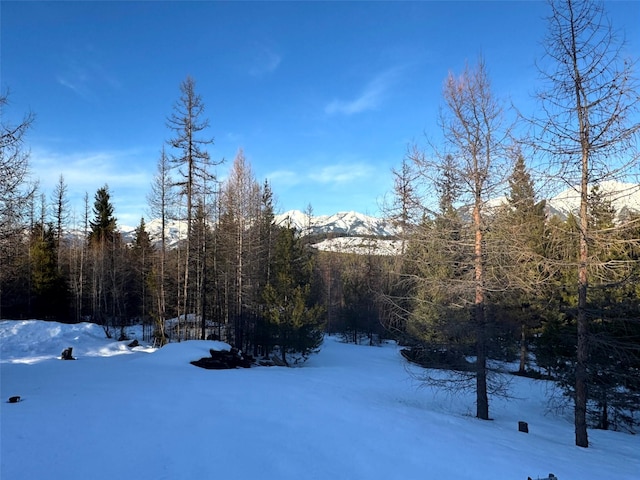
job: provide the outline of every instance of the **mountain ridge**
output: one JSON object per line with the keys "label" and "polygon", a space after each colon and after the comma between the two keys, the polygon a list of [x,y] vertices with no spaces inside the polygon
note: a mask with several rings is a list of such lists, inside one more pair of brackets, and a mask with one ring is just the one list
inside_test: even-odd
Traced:
{"label": "mountain ridge", "polygon": [[[288,225],[298,230],[303,235],[319,235],[341,237],[370,237],[390,240],[398,234],[389,220],[352,211],[344,211],[329,215],[311,215],[298,210],[290,210],[274,216],[275,224],[280,225]],[[610,200],[617,213],[618,218],[627,213],[640,213],[640,184],[613,181],[599,183],[600,190],[604,198]],[[550,199],[546,199],[547,215],[556,215],[565,220],[570,214],[576,214],[579,209],[580,197],[578,187],[566,189]],[[186,225],[184,221],[171,220],[166,222],[167,244],[169,248],[176,245],[186,235]],[[159,243],[161,224],[159,219],[152,219],[145,224],[152,242]],[[118,229],[127,243],[133,241],[136,227],[122,226]],[[334,250],[339,247],[330,243],[336,243],[337,238],[323,240],[317,247],[321,249]],[[506,202],[506,197],[488,200],[487,205],[495,207]],[[342,241],[339,246],[347,249],[354,243]],[[358,248],[364,248],[361,242]],[[371,248],[368,243],[366,249]]]}

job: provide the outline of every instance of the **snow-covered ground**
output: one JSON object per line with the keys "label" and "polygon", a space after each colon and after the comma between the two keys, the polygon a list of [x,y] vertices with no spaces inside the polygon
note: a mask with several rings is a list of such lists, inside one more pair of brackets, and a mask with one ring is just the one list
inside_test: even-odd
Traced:
{"label": "snow-covered ground", "polygon": [[[606,431],[590,430],[590,449],[575,448],[570,411],[563,415],[545,414],[548,383],[514,377],[512,399],[491,402],[492,422],[474,419],[473,397],[464,395],[453,397],[420,387],[412,380],[395,344],[373,347],[342,344],[336,338],[327,337],[320,353],[300,368],[262,367],[232,370],[203,370],[188,363],[207,355],[209,348],[221,348],[220,342],[194,341],[171,344],[157,351],[146,347],[127,348],[126,343],[105,339],[100,327],[89,324],[70,325],[36,321],[1,321],[0,326],[0,476],[1,480],[198,479],[333,479],[391,479],[522,480],[555,474],[559,480],[637,480],[640,476],[640,436]],[[59,361],[60,352],[71,345],[76,361]],[[517,421],[529,422],[529,434],[518,432]],[[14,394],[23,397],[20,403],[6,403]]]}

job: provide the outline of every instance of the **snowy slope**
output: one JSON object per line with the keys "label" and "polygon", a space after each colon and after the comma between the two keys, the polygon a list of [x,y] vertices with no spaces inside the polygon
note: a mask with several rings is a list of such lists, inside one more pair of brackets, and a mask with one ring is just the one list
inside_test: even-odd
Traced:
{"label": "snowy slope", "polygon": [[396,234],[388,222],[383,219],[366,215],[356,212],[351,211],[347,212],[340,212],[332,215],[318,216],[310,216],[298,210],[291,210],[275,217],[276,224],[281,225],[289,225],[295,228],[304,234],[328,234],[332,233],[337,234],[357,236],[388,236]]}
{"label": "snowy slope", "polygon": [[[599,185],[600,190],[606,199],[610,200],[618,215],[626,210],[633,212],[640,213],[640,184],[626,183],[614,181],[606,181]],[[551,199],[547,200],[547,206],[551,214],[556,214],[565,219],[570,213],[577,214],[579,209],[580,199],[579,187],[573,187],[565,190]]]}
{"label": "snowy slope", "polygon": [[[388,236],[393,235],[394,231],[387,221],[382,219],[365,215],[355,212],[341,212],[331,215],[310,217],[298,210],[292,210],[275,216],[275,222],[279,225],[289,225],[295,228],[303,234],[332,234],[356,236]],[[171,247],[176,245],[186,234],[186,222],[174,221],[168,221],[166,226],[167,230],[167,245]],[[146,223],[146,229],[154,243],[158,243],[161,235],[161,224],[159,219],[155,219]],[[127,242],[133,241],[136,227],[128,226],[119,226],[120,231]]]}
{"label": "snowy slope", "polygon": [[[390,479],[521,480],[546,476],[552,471],[560,480],[636,480],[640,471],[640,436],[604,431],[590,431],[591,447],[585,450],[573,446],[573,429],[570,415],[545,414],[549,384],[521,378],[513,378],[513,399],[491,402],[493,422],[473,419],[473,398],[465,393],[454,397],[420,387],[412,380],[396,346],[370,347],[346,345],[327,337],[320,353],[301,368],[261,367],[222,371],[202,370],[187,362],[206,355],[213,342],[193,341],[172,344],[152,353],[149,348],[113,356],[122,348],[99,336],[97,327],[64,325],[55,323],[1,321],[0,404],[0,478],[14,480],[191,479],[340,480],[386,480]],[[53,359],[62,345],[74,345],[77,361]],[[517,432],[518,420],[529,422],[530,434]],[[11,395],[21,395],[25,401],[13,404],[4,403]]]}
{"label": "snowy slope", "polygon": [[401,251],[402,241],[397,239],[362,237],[336,237],[338,238],[326,239],[313,245],[320,251],[327,251],[341,253],[348,253],[362,255],[374,255],[389,256],[398,255]]}

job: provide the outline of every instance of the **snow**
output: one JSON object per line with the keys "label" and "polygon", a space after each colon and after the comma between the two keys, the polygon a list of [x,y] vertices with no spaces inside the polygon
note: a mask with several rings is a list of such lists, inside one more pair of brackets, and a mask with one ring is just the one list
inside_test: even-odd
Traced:
{"label": "snow", "polygon": [[313,247],[321,251],[325,251],[363,255],[372,255],[389,256],[398,255],[401,251],[402,244],[401,240],[393,239],[392,240],[366,237],[338,237],[324,240],[313,245]]}
{"label": "snow", "polygon": [[311,216],[298,210],[291,210],[275,216],[275,223],[278,225],[289,225],[295,228],[304,234],[310,233],[337,234],[341,234],[364,236],[391,236],[396,233],[385,219],[370,216],[353,211],[341,212],[330,215]]}
{"label": "snow", "polygon": [[[230,370],[203,370],[188,363],[208,354],[209,348],[224,349],[229,345],[208,341],[188,341],[155,350],[145,346],[129,349],[126,344],[105,338],[100,327],[86,323],[74,325],[37,321],[0,321],[0,479],[138,479],[368,479],[520,479],[546,477],[551,471],[561,480],[639,479],[640,467],[640,437],[623,433],[590,430],[590,449],[575,448],[570,411],[559,415],[547,413],[548,382],[513,378],[512,399],[491,401],[492,421],[475,420],[472,395],[447,395],[416,384],[396,345],[389,343],[379,347],[349,345],[327,336],[319,354],[299,368],[264,367]],[[71,345],[76,361],[59,361],[60,350]],[[529,423],[529,435],[516,430],[520,419]],[[5,403],[14,394],[23,397],[20,403]]]}
{"label": "snow", "polygon": [[[616,181],[604,181],[598,184],[603,197],[610,201],[618,214],[624,209],[627,209],[633,212],[640,212],[640,184],[620,182]],[[565,217],[571,213],[578,213],[580,202],[580,189],[578,185],[565,190],[547,201],[547,205],[554,211],[561,213]]]}

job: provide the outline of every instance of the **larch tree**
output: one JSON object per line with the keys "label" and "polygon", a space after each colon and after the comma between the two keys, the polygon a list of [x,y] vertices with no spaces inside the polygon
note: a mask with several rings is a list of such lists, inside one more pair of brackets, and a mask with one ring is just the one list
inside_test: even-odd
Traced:
{"label": "larch tree", "polygon": [[[489,314],[490,293],[495,287],[496,278],[488,276],[487,262],[492,248],[487,234],[490,217],[487,211],[487,202],[504,191],[512,160],[509,149],[510,129],[503,106],[493,93],[484,61],[481,57],[475,67],[467,66],[459,76],[450,73],[444,83],[443,92],[444,105],[440,117],[444,143],[433,159],[422,156],[416,158],[422,181],[431,181],[435,184],[440,206],[432,209],[424,207],[423,227],[413,235],[413,246],[408,247],[410,261],[405,276],[416,285],[413,291],[414,311],[409,318],[419,321],[415,326],[421,331],[420,318],[427,314],[436,325],[449,330],[456,324],[468,317],[469,324],[465,330],[445,334],[449,338],[455,337],[474,350],[473,380],[476,397],[476,417],[489,420],[488,350],[493,316]],[[468,388],[467,380],[465,375],[460,381]]]}
{"label": "larch tree", "polygon": [[155,287],[155,314],[156,326],[154,336],[159,339],[162,346],[166,343],[165,321],[167,316],[166,291],[167,280],[166,276],[167,234],[167,220],[172,217],[172,206],[174,198],[174,192],[172,188],[169,160],[163,145],[157,165],[157,169],[151,185],[151,190],[147,198],[151,213],[156,218],[160,219],[161,224],[160,233],[160,244],[155,272],[155,279],[152,283]]}
{"label": "larch tree", "polygon": [[636,117],[640,100],[637,81],[633,74],[635,60],[624,57],[623,45],[607,18],[602,3],[589,0],[551,0],[547,35],[545,39],[545,56],[539,67],[546,83],[538,93],[542,114],[532,121],[537,128],[535,142],[537,148],[548,155],[550,173],[575,189],[580,204],[577,216],[579,241],[578,256],[575,260],[578,298],[576,313],[577,335],[577,350],[575,372],[575,442],[577,446],[588,447],[587,420],[588,386],[589,330],[588,296],[595,261],[589,252],[597,233],[589,224],[589,188],[606,180],[626,178],[629,174],[637,174],[638,160],[637,140],[640,127]]}
{"label": "larch tree", "polygon": [[261,293],[255,290],[255,267],[260,266],[257,260],[259,224],[261,209],[261,189],[241,148],[235,158],[221,192],[221,220],[219,225],[225,252],[226,276],[229,280],[227,287],[227,301],[230,318],[234,324],[236,346],[245,348],[245,335],[248,327],[247,316],[251,313],[247,306],[256,306],[256,296]]}
{"label": "larch tree", "polygon": [[62,242],[69,217],[69,203],[67,194],[68,188],[65,182],[62,174],[61,174],[56,184],[52,195],[53,217],[55,228],[55,236],[57,252],[57,265],[58,273],[61,273],[62,265]]}
{"label": "larch tree", "polygon": [[189,276],[191,260],[190,246],[192,222],[198,197],[206,194],[205,189],[206,183],[212,179],[214,175],[210,172],[211,162],[207,146],[213,144],[213,138],[206,136],[205,132],[209,127],[209,120],[204,117],[205,105],[200,95],[196,93],[195,81],[192,77],[188,76],[180,85],[181,96],[174,106],[173,112],[167,120],[167,126],[173,133],[173,137],[168,142],[175,152],[169,160],[178,171],[179,178],[175,184],[180,190],[180,194],[186,201],[186,211],[185,217],[187,229],[184,262],[182,296],[178,303],[178,322],[181,314],[187,316],[189,305]]}
{"label": "larch tree", "polygon": [[487,255],[485,240],[486,223],[485,202],[504,187],[504,167],[510,163],[506,146],[509,136],[509,130],[505,122],[503,107],[493,94],[484,62],[481,58],[474,70],[467,67],[460,77],[449,75],[445,83],[443,95],[446,106],[446,110],[442,118],[442,124],[445,140],[451,148],[450,152],[454,174],[461,182],[461,192],[471,200],[473,239],[473,320],[476,338],[476,416],[481,419],[489,420],[489,404],[487,386],[487,295],[488,285],[486,280],[485,265]]}
{"label": "larch tree", "polygon": [[34,188],[29,185],[29,152],[25,145],[25,137],[34,120],[34,115],[30,113],[26,114],[16,123],[6,122],[5,108],[8,104],[8,93],[0,93],[0,317],[2,316],[1,305],[6,305],[4,296],[6,292],[3,287],[11,270],[18,250],[19,234],[29,201],[33,194]]}

